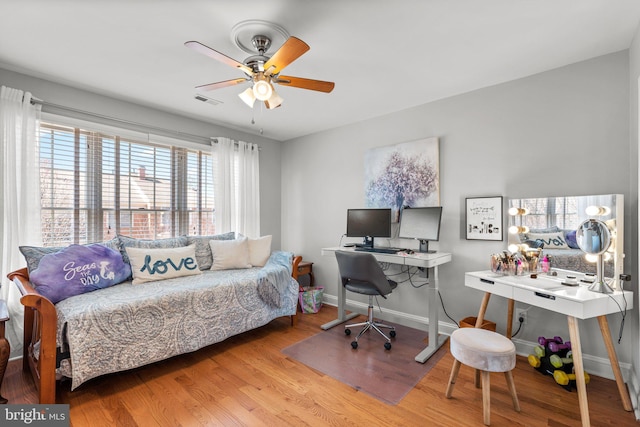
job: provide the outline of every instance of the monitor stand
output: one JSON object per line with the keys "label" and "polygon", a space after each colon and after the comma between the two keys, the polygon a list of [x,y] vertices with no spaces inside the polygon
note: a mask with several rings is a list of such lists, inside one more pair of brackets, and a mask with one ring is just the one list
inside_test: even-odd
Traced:
{"label": "monitor stand", "polygon": [[419,240],[420,244],[419,251],[421,253],[426,253],[431,254],[436,253],[436,250],[430,250],[428,249],[429,243],[429,241],[420,239],[422,240]]}
{"label": "monitor stand", "polygon": [[366,236],[363,238],[363,242],[361,247],[365,247],[372,248],[374,247],[374,237]]}

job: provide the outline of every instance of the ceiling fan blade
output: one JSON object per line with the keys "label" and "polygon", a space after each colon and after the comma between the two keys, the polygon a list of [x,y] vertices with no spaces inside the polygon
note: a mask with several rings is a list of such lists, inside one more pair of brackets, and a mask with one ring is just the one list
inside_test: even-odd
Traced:
{"label": "ceiling fan blade", "polygon": [[305,89],[318,91],[327,93],[331,92],[334,88],[335,84],[334,82],[323,81],[289,76],[284,76],[280,75],[277,79],[274,79],[274,82],[281,85],[295,87]]}
{"label": "ceiling fan blade", "polygon": [[271,57],[264,65],[265,70],[267,75],[279,74],[284,68],[310,49],[310,47],[303,41],[295,37],[291,36],[286,41]]}
{"label": "ceiling fan blade", "polygon": [[230,66],[241,70],[247,74],[252,75],[253,71],[251,68],[221,53],[211,48],[196,41],[188,41],[184,43],[185,46],[205,55],[210,57]]}
{"label": "ceiling fan blade", "polygon": [[236,85],[243,83],[251,79],[245,78],[238,78],[214,83],[207,84],[205,85],[197,86],[196,89],[210,91],[208,90],[213,90]]}

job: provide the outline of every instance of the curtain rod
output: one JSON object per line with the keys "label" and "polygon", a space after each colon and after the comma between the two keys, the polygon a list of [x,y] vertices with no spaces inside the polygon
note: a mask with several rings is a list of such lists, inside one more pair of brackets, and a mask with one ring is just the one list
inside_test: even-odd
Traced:
{"label": "curtain rod", "polygon": [[108,116],[96,113],[86,111],[49,102],[37,98],[31,97],[31,104],[39,104],[43,106],[84,115],[126,124],[144,128],[144,129],[166,133],[167,135],[180,136],[191,138],[209,143],[211,142],[212,138],[199,135],[191,134],[173,130],[152,126],[123,119]]}

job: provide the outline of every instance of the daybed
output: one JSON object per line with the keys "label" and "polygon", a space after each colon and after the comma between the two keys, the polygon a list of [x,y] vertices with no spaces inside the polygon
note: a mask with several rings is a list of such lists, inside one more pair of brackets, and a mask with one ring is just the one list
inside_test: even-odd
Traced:
{"label": "daybed", "polygon": [[[299,284],[291,277],[294,263],[300,259],[287,252],[278,251],[271,253],[269,239],[267,256],[262,262],[262,268],[245,265],[208,269],[229,250],[207,251],[207,242],[224,240],[231,245],[239,239],[229,239],[229,235],[219,235],[146,241],[120,236],[109,242],[91,245],[72,245],[68,247],[101,245],[119,248],[123,261],[132,267],[134,279],[54,301],[42,294],[47,288],[33,282],[44,255],[54,252],[51,248],[21,248],[29,267],[11,273],[7,276],[16,284],[22,294],[21,303],[25,306],[23,370],[31,372],[38,389],[40,404],[55,403],[56,379],[71,378],[73,390],[86,381],[101,375],[127,370],[196,350],[221,341],[231,336],[265,325],[277,317],[291,316],[291,324],[295,325]],[[144,249],[148,253],[165,250],[167,241],[172,248],[168,251],[194,250],[199,266],[186,275],[140,283],[135,271],[136,263],[131,247]],[[162,263],[151,263],[147,256],[144,270],[160,270]]]}

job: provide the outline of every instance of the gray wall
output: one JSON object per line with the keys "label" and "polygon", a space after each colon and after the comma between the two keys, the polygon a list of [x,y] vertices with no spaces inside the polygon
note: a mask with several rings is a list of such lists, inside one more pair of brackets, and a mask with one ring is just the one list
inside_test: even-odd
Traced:
{"label": "gray wall", "polygon": [[[222,136],[259,144],[260,148],[260,160],[261,234],[273,236],[272,246],[276,249],[280,248],[281,225],[280,216],[281,198],[280,177],[281,155],[281,143],[270,139],[199,121],[136,104],[125,102],[90,92],[5,70],[0,68],[0,85],[11,87],[31,92],[34,96],[47,102],[126,121],[140,123],[148,126],[171,130],[176,134],[167,134],[167,136],[179,137],[179,132],[207,137]],[[44,111],[90,120],[102,121],[101,119],[44,107]],[[215,116],[215,109],[224,107],[212,107],[212,116]],[[133,127],[137,130],[145,130],[144,127]],[[112,123],[102,120],[110,124],[118,125],[117,121]],[[124,127],[132,127],[127,124],[119,124]]]}
{"label": "gray wall", "polygon": [[[313,261],[318,283],[324,286],[328,301],[334,301],[337,289],[337,269],[335,258],[321,256],[321,248],[338,245],[345,228],[347,208],[364,206],[364,155],[368,149],[435,136],[440,138],[440,197],[444,208],[439,250],[453,253],[453,261],[440,268],[440,291],[448,314],[455,320],[478,314],[482,293],[464,287],[464,272],[489,269],[489,255],[507,248],[505,242],[467,241],[463,230],[465,197],[501,195],[508,198],[619,193],[625,195],[625,211],[635,212],[637,187],[630,184],[631,169],[638,164],[630,162],[629,111],[629,70],[628,51],[623,51],[510,82],[430,103],[393,114],[286,142],[283,152],[283,246]],[[529,342],[535,342],[540,335],[568,337],[567,319],[563,316],[533,307],[528,313],[528,322],[517,338]],[[405,284],[381,303],[383,307],[407,313],[407,318],[425,315],[425,295]],[[583,347],[587,360],[604,361],[607,357],[596,320],[592,319],[580,323]],[[626,322],[622,343],[616,347],[622,362],[630,363],[632,345],[638,332],[638,321]],[[626,271],[635,275],[631,288],[637,290],[637,245],[630,235],[630,226],[625,234]],[[506,329],[506,300],[494,296],[488,307],[487,318],[497,322],[499,332]],[[610,316],[612,335],[617,339],[620,315]],[[444,331],[455,327],[440,309],[440,319]],[[517,302],[516,308],[528,307]]]}

